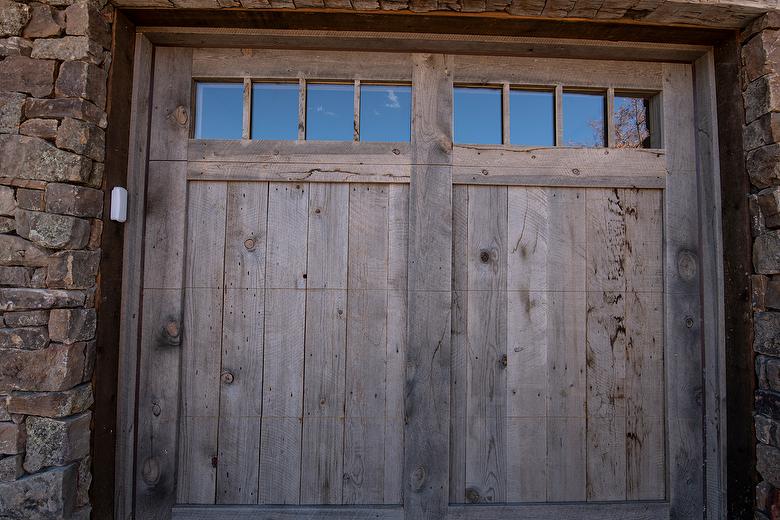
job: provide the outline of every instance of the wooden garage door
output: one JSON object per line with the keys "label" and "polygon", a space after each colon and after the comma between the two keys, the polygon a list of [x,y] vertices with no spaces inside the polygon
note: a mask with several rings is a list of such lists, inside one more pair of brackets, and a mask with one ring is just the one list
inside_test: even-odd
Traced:
{"label": "wooden garage door", "polygon": [[[377,53],[159,48],[155,49],[147,182],[136,445],[135,518],[691,518],[703,511],[700,304],[696,262],[697,220],[691,65]],[[471,145],[453,139],[453,87],[497,87],[506,98],[513,88],[549,89],[555,101],[555,146],[512,146],[506,100],[501,144]],[[360,84],[409,84],[412,92],[411,136],[408,142],[363,142],[359,126]],[[193,129],[194,85],[200,81],[238,82],[245,90],[241,140],[197,139]],[[298,139],[271,141],[251,139],[251,86],[256,82],[282,80],[299,85]],[[352,142],[307,140],[306,86],[320,82],[355,85],[355,124]],[[563,147],[562,97],[569,90],[603,93],[608,109],[603,147]],[[617,148],[611,122],[616,91],[652,98],[653,148]]]}

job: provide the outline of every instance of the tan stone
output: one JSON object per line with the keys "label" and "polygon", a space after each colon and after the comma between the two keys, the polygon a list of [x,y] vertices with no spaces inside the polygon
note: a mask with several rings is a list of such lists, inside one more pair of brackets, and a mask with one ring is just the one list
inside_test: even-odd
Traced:
{"label": "tan stone", "polygon": [[62,63],[55,86],[55,92],[58,97],[66,97],[83,98],[93,102],[99,108],[104,109],[106,102],[106,93],[107,75],[104,70],[91,63],[80,61],[71,61]]}
{"label": "tan stone", "polygon": [[780,187],[774,187],[765,189],[757,194],[758,202],[761,208],[764,219],[765,226],[770,229],[774,229],[780,227]]}
{"label": "tan stone", "polygon": [[59,98],[57,99],[27,99],[25,106],[25,116],[28,118],[64,118],[68,117],[92,123],[102,128],[107,127],[106,113],[90,102],[80,98]]}
{"label": "tan stone", "polygon": [[36,245],[29,241],[17,236],[7,235],[0,235],[0,265],[9,266],[46,266],[48,262],[49,251]]}
{"label": "tan stone", "polygon": [[37,137],[48,140],[55,140],[59,122],[55,119],[44,119],[34,118],[23,122],[19,128],[19,134]]}
{"label": "tan stone", "polygon": [[31,18],[24,30],[22,34],[25,38],[46,38],[58,36],[62,33],[63,28],[55,19],[56,10],[48,5],[37,3],[31,4]]}
{"label": "tan stone", "polygon": [[87,289],[95,286],[100,260],[100,251],[61,251],[51,256],[49,264],[46,283],[48,287],[64,289]]}
{"label": "tan stone", "polygon": [[34,40],[31,56],[33,58],[51,59],[64,61],[75,60],[85,60],[96,64],[100,64],[103,58],[102,49],[100,45],[85,36],[66,36],[60,38],[38,39]]}
{"label": "tan stone", "polygon": [[750,40],[742,49],[742,57],[745,73],[748,81],[752,81],[763,75],[774,72],[774,64],[780,63],[780,31],[774,30],[765,30]]}
{"label": "tan stone", "polygon": [[16,199],[18,207],[28,210],[35,211],[45,211],[45,206],[44,191],[24,188],[20,188],[16,190]]}
{"label": "tan stone", "polygon": [[774,112],[760,117],[745,127],[743,135],[743,145],[745,150],[748,151],[770,144],[780,142],[780,113]]}
{"label": "tan stone", "polygon": [[755,80],[749,83],[743,94],[745,106],[745,110],[746,124],[751,122],[767,113],[780,111],[780,77],[773,73],[762,76]]}
{"label": "tan stone", "polygon": [[49,316],[49,311],[45,310],[39,310],[37,311],[14,311],[4,313],[2,317],[7,327],[23,327],[48,326]]}
{"label": "tan stone", "polygon": [[13,188],[5,186],[0,186],[0,215],[11,216],[15,214],[16,207],[17,205]]}
{"label": "tan stone", "polygon": [[100,190],[68,184],[51,183],[47,186],[46,193],[46,211],[52,213],[57,213],[83,217],[90,217],[97,218],[101,217],[103,208],[103,192]]}
{"label": "tan stone", "polygon": [[766,188],[780,183],[780,144],[776,143],[770,145],[764,146],[748,153],[746,157],[746,168],[752,184],[760,188]]}
{"label": "tan stone", "polygon": [[41,310],[56,308],[74,308],[84,306],[86,297],[85,291],[71,290],[47,289],[19,288],[0,288],[0,311]]}
{"label": "tan stone", "polygon": [[11,56],[0,62],[0,91],[24,92],[37,97],[46,97],[52,93],[54,84],[55,62],[51,60],[38,60],[23,56]]}
{"label": "tan stone", "polygon": [[8,409],[10,413],[58,418],[73,415],[87,410],[94,402],[91,385],[86,383],[69,390],[54,392],[12,392],[8,399]]}
{"label": "tan stone", "polygon": [[77,343],[72,345],[54,344],[43,350],[0,349],[0,391],[11,391],[15,390],[32,391],[55,391],[66,390],[83,382],[85,366],[85,343]]}
{"label": "tan stone", "polygon": [[25,450],[26,432],[24,422],[20,423],[8,422],[0,422],[0,455],[9,455],[21,453]]}
{"label": "tan stone", "polygon": [[30,18],[30,11],[28,6],[23,3],[9,0],[0,0],[0,36],[15,36],[20,34],[23,28],[27,23]]}
{"label": "tan stone", "polygon": [[80,35],[87,36],[100,44],[106,49],[111,49],[111,29],[109,25],[96,8],[89,2],[81,0],[74,3],[66,9],[66,32],[70,35]]}
{"label": "tan stone", "polygon": [[0,39],[0,57],[17,56],[25,56],[29,57],[32,51],[32,42],[26,39],[15,36],[11,36],[11,37]]}
{"label": "tan stone", "polygon": [[96,161],[103,162],[105,151],[105,132],[95,125],[85,122],[70,118],[65,118],[60,125],[57,132],[56,142],[57,147],[84,155]]}
{"label": "tan stone", "polygon": [[86,341],[93,339],[95,335],[96,327],[96,313],[94,309],[54,309],[50,312],[49,325],[49,335],[53,341],[69,344]]}
{"label": "tan stone", "polygon": [[15,348],[29,350],[35,350],[42,349],[48,346],[49,342],[49,336],[47,327],[19,327],[17,328],[0,328],[0,348]]}
{"label": "tan stone", "polygon": [[0,511],[18,511],[25,516],[12,516],[9,520],[56,519],[71,519],[74,508],[77,477],[77,468],[75,463],[64,467],[56,467],[40,473],[23,477],[13,482],[0,483]]}

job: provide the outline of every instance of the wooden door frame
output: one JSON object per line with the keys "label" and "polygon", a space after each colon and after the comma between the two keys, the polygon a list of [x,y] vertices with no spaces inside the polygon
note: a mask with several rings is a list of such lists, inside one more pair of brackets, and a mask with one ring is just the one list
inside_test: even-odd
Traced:
{"label": "wooden door frame", "polygon": [[[690,45],[641,44],[643,57],[692,63],[694,72],[697,186],[701,214],[698,222],[700,258],[689,265],[687,256],[678,268],[693,268],[701,282],[701,307],[713,310],[702,316],[684,316],[684,327],[691,328],[700,320],[705,371],[703,399],[705,412],[706,460],[706,504],[709,518],[720,518],[725,510],[725,415],[725,356],[722,263],[720,185],[713,48],[706,46]],[[118,382],[115,514],[117,518],[130,518],[134,496],[126,490],[133,489],[134,470],[135,401],[139,327],[140,280],[143,264],[144,201],[150,108],[148,104],[151,72],[155,45],[226,46],[225,31],[187,28],[138,28],[135,44],[132,104],[127,182],[128,192],[140,195],[131,200],[125,234],[123,266],[122,304],[125,311],[120,327]],[[544,56],[567,55],[567,50],[587,48],[591,54],[606,59],[626,56],[626,44],[582,40],[556,41],[506,37],[480,37],[476,45],[473,38],[423,34],[405,35],[372,33],[369,41],[383,43],[386,49],[396,49],[400,41],[405,47],[431,52],[446,50],[448,54],[469,53]],[[318,43],[325,49],[354,48],[356,36],[272,30],[246,30],[230,37],[233,46],[309,48]],[[420,289],[409,293],[423,295],[418,303],[414,297],[409,302],[410,311],[419,305],[429,309],[432,295],[441,291],[449,292],[450,257],[429,258],[429,262],[442,262],[444,274],[438,280],[419,279]],[[425,463],[407,458],[407,474],[417,489],[431,492],[435,484],[427,481],[431,468],[442,463],[442,457],[425,457]],[[438,502],[430,511],[423,492],[412,499],[411,510],[420,512],[417,517],[446,510],[455,518],[464,517],[465,509]],[[431,174],[424,176],[431,185],[412,183],[411,196],[451,187],[451,178]],[[435,137],[426,135],[417,138],[414,152],[432,157],[442,153]],[[432,339],[431,316],[419,313],[421,319],[409,321],[410,333]],[[481,518],[505,518],[518,512],[515,506],[479,506]],[[420,74],[431,74],[446,86],[447,80],[441,74],[446,65],[435,60],[420,64]],[[542,518],[544,506],[523,506],[527,518]],[[442,365],[437,377],[445,388],[449,382],[449,368]],[[430,241],[432,231],[420,228],[421,237]],[[419,351],[411,356],[430,357],[434,351]],[[411,427],[424,431],[429,425],[420,423]],[[410,238],[410,256],[414,250],[414,238]],[[410,267],[410,287],[416,275]],[[448,327],[449,306],[447,302],[446,318]],[[412,217],[409,229],[416,229]],[[435,341],[426,347],[437,348]]]}

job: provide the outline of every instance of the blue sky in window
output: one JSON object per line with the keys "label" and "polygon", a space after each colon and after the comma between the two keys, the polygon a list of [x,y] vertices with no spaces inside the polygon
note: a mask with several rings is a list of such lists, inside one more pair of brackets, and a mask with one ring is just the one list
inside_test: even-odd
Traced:
{"label": "blue sky in window", "polygon": [[325,140],[352,141],[354,129],[354,86],[339,84],[307,84],[307,93],[306,140]]}
{"label": "blue sky in window", "polygon": [[562,145],[567,146],[601,147],[605,146],[604,131],[605,95],[598,93],[563,92],[563,140]]}
{"label": "blue sky in window", "polygon": [[411,129],[411,86],[361,85],[360,98],[360,141],[401,142],[410,141]]}
{"label": "blue sky in window", "polygon": [[454,92],[454,142],[465,144],[502,144],[502,89],[491,88],[455,87]]}
{"label": "blue sky in window", "polygon": [[529,146],[554,146],[555,142],[554,107],[555,102],[554,92],[548,91],[510,90],[510,140],[512,145]]}
{"label": "blue sky in window", "polygon": [[197,83],[196,92],[196,122],[195,139],[241,139],[242,135],[243,105],[243,83]]}
{"label": "blue sky in window", "polygon": [[298,136],[298,119],[299,87],[298,83],[254,83],[253,88],[252,99],[251,138],[259,140],[296,140]]}

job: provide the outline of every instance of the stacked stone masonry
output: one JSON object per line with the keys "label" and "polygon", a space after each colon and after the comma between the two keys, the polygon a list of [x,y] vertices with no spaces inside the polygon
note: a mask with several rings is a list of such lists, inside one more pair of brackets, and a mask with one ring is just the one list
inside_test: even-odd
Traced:
{"label": "stacked stone masonry", "polygon": [[755,402],[755,427],[757,439],[757,469],[761,479],[756,489],[756,520],[780,520],[780,15],[770,13],[746,28],[742,35],[743,86],[746,121],[743,141],[746,153],[746,168],[753,188],[750,197],[753,237],[753,270],[754,344],[757,387]]}
{"label": "stacked stone masonry", "polygon": [[45,0],[41,2],[0,0],[0,519],[87,519],[90,515],[90,434],[96,321],[95,298],[103,214],[103,164],[105,156],[106,92],[110,63],[112,7],[86,0]]}

